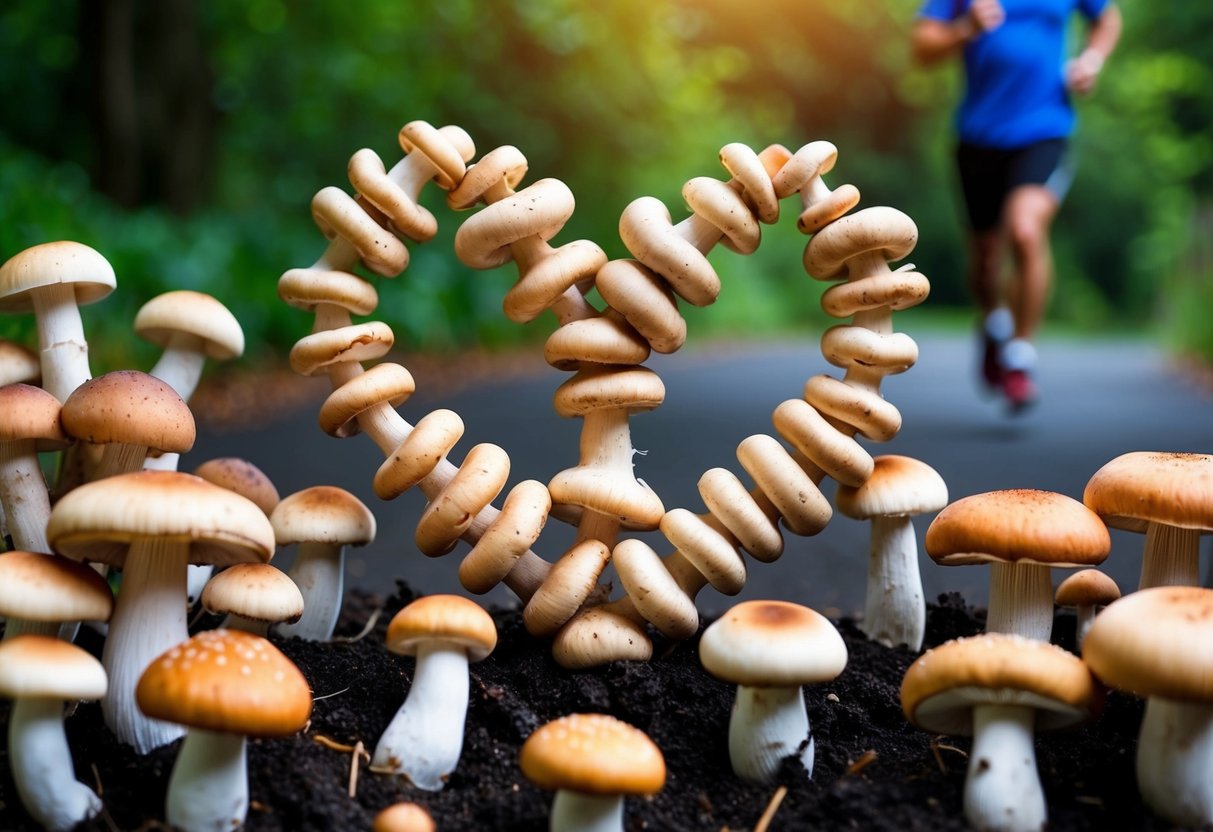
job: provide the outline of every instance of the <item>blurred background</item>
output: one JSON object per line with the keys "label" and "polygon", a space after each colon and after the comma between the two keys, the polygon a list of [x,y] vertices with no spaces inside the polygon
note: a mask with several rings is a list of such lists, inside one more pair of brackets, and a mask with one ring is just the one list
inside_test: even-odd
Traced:
{"label": "blurred background", "polygon": [[[283,269],[311,264],[325,247],[307,207],[313,194],[326,184],[345,187],[345,162],[360,147],[374,148],[389,166],[401,157],[396,131],[409,120],[461,125],[474,137],[479,155],[505,142],[521,148],[531,164],[526,180],[562,178],[579,198],[577,212],[557,241],[591,238],[613,257],[626,256],[615,229],[621,209],[636,196],[655,195],[683,218],[680,187],[692,175],[726,177],[716,160],[721,144],[738,140],[755,148],[829,138],[841,151],[831,183],[854,182],[868,205],[895,205],[916,219],[921,240],[911,259],[933,280],[932,300],[919,314],[956,327],[973,323],[962,284],[958,205],[952,171],[950,113],[959,91],[956,68],[921,70],[908,60],[907,37],[917,0],[829,3],[816,0],[615,0],[606,4],[561,0],[363,0],[357,3],[21,0],[0,6],[0,259],[49,239],[74,239],[97,247],[116,268],[120,289],[84,315],[95,372],[152,365],[155,351],[129,334],[130,320],[143,302],[168,289],[191,288],[214,294],[237,313],[249,342],[246,366],[280,361],[311,319],[277,300],[276,281]],[[1130,329],[1157,339],[1176,353],[1213,357],[1213,234],[1213,5],[1122,0],[1126,33],[1093,98],[1080,103],[1079,176],[1054,229],[1058,276],[1051,326],[1087,332]],[[391,324],[402,349],[436,352],[540,342],[555,322],[548,315],[526,328],[505,321],[499,301],[515,277],[512,268],[479,274],[460,265],[450,245],[458,224],[432,187],[425,194],[441,225],[438,239],[412,249],[412,266],[395,282],[379,281],[381,304],[375,316]],[[721,303],[688,315],[692,338],[817,331],[820,289],[803,274],[798,255],[803,242],[786,216],[752,257],[713,253],[726,288]],[[32,317],[0,315],[0,337],[28,339]]]}

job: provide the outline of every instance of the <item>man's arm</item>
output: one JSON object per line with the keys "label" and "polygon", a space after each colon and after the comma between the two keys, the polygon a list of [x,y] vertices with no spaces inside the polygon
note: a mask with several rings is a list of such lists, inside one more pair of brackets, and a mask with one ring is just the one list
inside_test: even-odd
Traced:
{"label": "man's arm", "polygon": [[950,21],[941,20],[936,18],[922,17],[915,23],[911,37],[911,52],[915,61],[923,65],[930,65],[957,54],[970,42],[983,34],[1000,26],[1006,16],[999,0],[973,0],[967,12]]}
{"label": "man's arm", "polygon": [[1123,25],[1121,12],[1115,3],[1110,2],[1093,22],[1089,30],[1086,45],[1082,52],[1070,62],[1067,68],[1067,83],[1070,89],[1078,94],[1087,94],[1094,90],[1096,81],[1105,62],[1112,53],[1120,37]]}

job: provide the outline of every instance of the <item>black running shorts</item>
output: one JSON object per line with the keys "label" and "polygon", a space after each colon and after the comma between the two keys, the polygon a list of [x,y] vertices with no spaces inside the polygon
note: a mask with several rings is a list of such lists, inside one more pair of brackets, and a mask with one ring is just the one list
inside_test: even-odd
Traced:
{"label": "black running shorts", "polygon": [[1043,185],[1052,192],[1060,205],[1072,181],[1072,171],[1065,139],[1049,139],[1016,149],[989,148],[961,143],[955,152],[964,199],[971,229],[976,232],[988,231],[998,226],[1004,200],[1014,188],[1027,184]]}

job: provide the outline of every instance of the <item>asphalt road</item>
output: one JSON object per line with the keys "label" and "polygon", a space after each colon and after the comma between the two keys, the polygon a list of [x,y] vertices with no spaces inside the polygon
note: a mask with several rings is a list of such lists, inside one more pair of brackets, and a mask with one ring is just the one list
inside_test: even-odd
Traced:
{"label": "asphalt road", "polygon": [[[919,343],[920,360],[907,374],[886,379],[881,390],[903,413],[901,434],[885,445],[868,444],[873,453],[903,453],[929,463],[945,478],[951,499],[995,489],[1027,487],[1056,491],[1080,499],[1088,477],[1115,455],[1140,450],[1213,452],[1213,392],[1180,372],[1155,346],[1137,340],[1045,340],[1040,344],[1042,402],[1030,413],[1010,419],[996,402],[980,397],[973,379],[973,343],[961,335],[911,333]],[[727,467],[749,482],[733,451],[751,432],[773,433],[769,414],[782,400],[799,396],[805,379],[820,372],[839,373],[822,359],[815,337],[796,342],[710,346],[655,358],[647,364],[661,376],[668,390],[664,406],[631,419],[634,445],[647,453],[636,458],[636,472],[662,497],[666,508],[704,509],[694,486],[707,468]],[[383,457],[366,436],[334,440],[316,426],[317,401],[253,430],[218,431],[201,423],[196,448],[181,461],[185,471],[215,456],[241,456],[260,466],[284,495],[315,484],[338,485],[358,495],[376,514],[379,526],[375,543],[348,553],[349,584],[387,594],[401,577],[423,592],[461,592],[456,570],[467,545],[436,561],[419,554],[411,539],[425,500],[416,489],[387,504],[374,496],[370,482]],[[458,462],[476,442],[493,442],[504,448],[513,460],[509,486],[527,477],[544,481],[577,461],[580,421],[560,419],[551,408],[551,394],[567,376],[536,359],[507,363],[504,370],[472,373],[459,385],[441,384],[437,393],[422,387],[399,411],[411,424],[438,406],[453,409],[463,417],[468,431],[451,456]],[[788,535],[784,556],[771,565],[750,561],[749,579],[740,597],[789,599],[838,614],[862,609],[868,541],[867,525],[837,513],[823,532],[809,539]],[[976,603],[985,602],[987,567],[941,567],[919,554],[927,598],[957,590]],[[1103,568],[1124,588],[1137,584],[1142,537],[1113,531],[1113,551]],[[552,519],[534,550],[554,561],[573,538],[573,529]],[[702,612],[718,613],[735,601],[708,588],[697,599]],[[485,597],[492,604],[514,603],[512,592],[500,587]],[[662,555],[671,549],[657,534],[644,536]],[[916,520],[920,544],[930,517]],[[286,549],[277,560],[285,569],[294,553]]]}

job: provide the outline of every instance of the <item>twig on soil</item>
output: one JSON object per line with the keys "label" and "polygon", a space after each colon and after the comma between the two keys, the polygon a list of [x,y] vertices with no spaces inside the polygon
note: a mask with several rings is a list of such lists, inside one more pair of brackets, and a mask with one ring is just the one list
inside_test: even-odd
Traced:
{"label": "twig on soil", "polygon": [[351,643],[356,643],[368,635],[374,628],[383,611],[383,607],[379,607],[372,613],[364,627],[359,633],[351,637],[333,637],[330,642]]}
{"label": "twig on soil", "polygon": [[869,749],[849,765],[845,773],[847,775],[854,775],[860,772],[876,761],[878,754],[874,749]]}
{"label": "twig on soil", "polygon": [[936,737],[931,740],[930,745],[931,749],[941,773],[947,774],[948,771],[939,750],[948,750],[959,754],[963,757],[967,758],[967,754],[964,750],[948,744],[944,743],[940,737]]}
{"label": "twig on soil", "polygon": [[372,756],[367,752],[363,742],[359,740],[352,746],[334,740],[324,735],[317,734],[313,737],[314,741],[328,749],[351,755],[351,763],[347,789],[348,796],[353,799],[356,795],[359,770],[359,759],[364,758],[369,763]]}
{"label": "twig on soil", "polygon": [[327,694],[319,696],[314,696],[312,701],[318,701],[340,695],[350,690],[352,686],[347,686],[347,688]]}
{"label": "twig on soil", "polygon": [[788,791],[786,786],[781,785],[775,792],[771,798],[765,810],[754,828],[754,832],[766,832],[777,811]]}
{"label": "twig on soil", "polygon": [[104,797],[104,791],[100,776],[99,771],[95,763],[90,763],[90,767],[94,777],[95,786],[94,791],[98,797]]}

